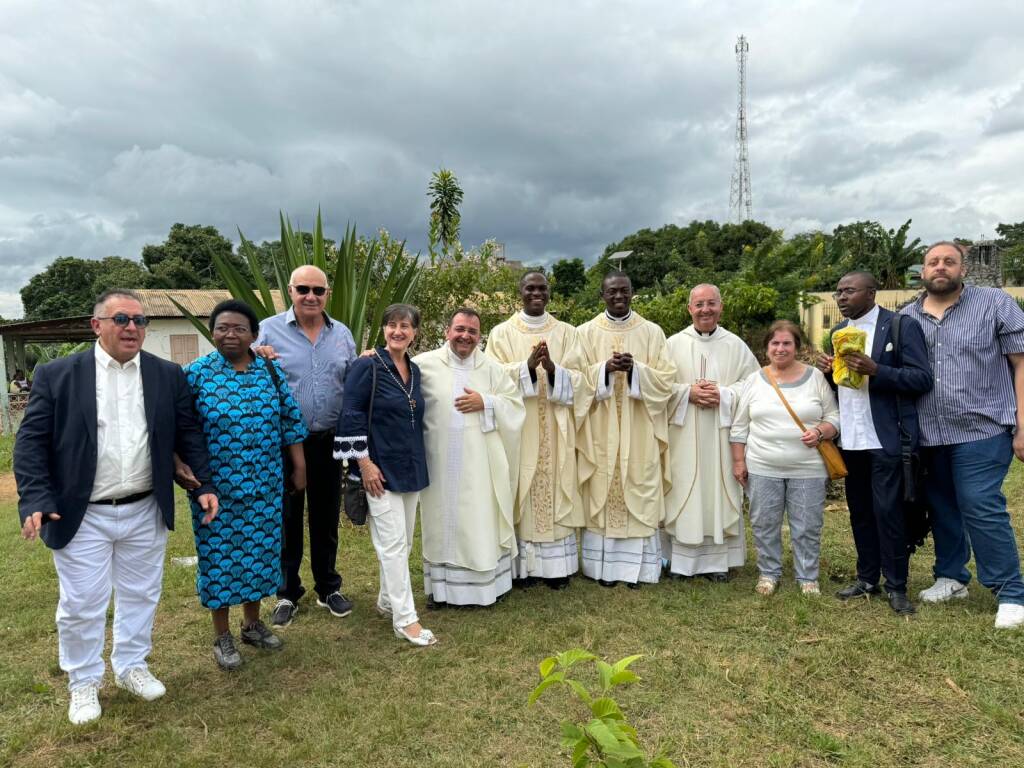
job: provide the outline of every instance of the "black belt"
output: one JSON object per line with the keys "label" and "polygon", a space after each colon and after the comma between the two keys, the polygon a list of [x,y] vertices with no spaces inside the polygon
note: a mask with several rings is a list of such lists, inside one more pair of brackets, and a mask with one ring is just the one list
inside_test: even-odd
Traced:
{"label": "black belt", "polygon": [[94,500],[89,502],[90,504],[115,506],[133,503],[140,501],[148,497],[152,494],[153,490],[147,490],[119,498],[112,499]]}

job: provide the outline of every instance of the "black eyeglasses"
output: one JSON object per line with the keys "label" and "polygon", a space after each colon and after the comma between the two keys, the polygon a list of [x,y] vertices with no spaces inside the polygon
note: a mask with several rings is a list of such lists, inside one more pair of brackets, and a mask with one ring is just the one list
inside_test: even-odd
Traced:
{"label": "black eyeglasses", "polygon": [[106,317],[97,317],[96,320],[112,320],[117,326],[126,327],[133,322],[136,327],[146,327],[149,323],[149,318],[144,315],[130,315],[123,313],[116,313],[115,315]]}
{"label": "black eyeglasses", "polygon": [[864,290],[864,288],[845,288],[837,290],[833,293],[833,297],[837,299],[844,296],[851,296]]}
{"label": "black eyeglasses", "polygon": [[312,291],[314,295],[319,297],[325,295],[327,288],[323,286],[293,285],[294,290],[301,295],[306,295]]}

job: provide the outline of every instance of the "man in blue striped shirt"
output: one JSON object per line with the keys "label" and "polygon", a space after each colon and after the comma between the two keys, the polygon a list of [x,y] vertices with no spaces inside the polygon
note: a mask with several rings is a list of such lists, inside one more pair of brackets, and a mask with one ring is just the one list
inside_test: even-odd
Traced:
{"label": "man in blue striped shirt", "polygon": [[1024,394],[1024,311],[1001,289],[964,285],[964,250],[959,244],[945,241],[933,244],[925,254],[922,278],[926,291],[902,312],[919,321],[926,338],[935,387],[918,401],[922,455],[927,470],[928,500],[932,508],[936,556],[934,585],[919,594],[924,602],[939,602],[966,597],[970,574],[966,567],[973,547],[979,581],[994,592],[999,603],[995,627],[1006,628],[1024,625],[1024,588],[1015,538],[1001,487],[1014,455],[1024,462],[1024,416],[1016,406]]}
{"label": "man in blue striped shirt", "polygon": [[307,469],[307,487],[305,491],[285,495],[282,552],[282,580],[272,618],[273,627],[285,627],[290,624],[305,589],[301,583],[299,571],[303,556],[304,522],[304,500],[308,502],[308,521],[310,544],[310,562],[318,604],[340,618],[352,613],[352,602],[340,592],[342,580],[336,568],[341,497],[341,464],[333,458],[334,431],[342,406],[344,383],[349,364],[356,358],[353,335],[346,326],[328,316],[325,309],[330,294],[325,273],[313,265],[298,267],[291,275],[288,288],[293,308],[263,321],[255,345],[278,359],[310,433],[303,445]]}

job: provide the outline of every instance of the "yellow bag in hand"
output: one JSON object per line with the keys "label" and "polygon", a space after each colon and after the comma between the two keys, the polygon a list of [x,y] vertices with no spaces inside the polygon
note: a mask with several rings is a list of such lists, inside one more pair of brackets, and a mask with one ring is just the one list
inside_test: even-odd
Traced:
{"label": "yellow bag in hand", "polygon": [[865,353],[867,336],[865,331],[852,327],[844,327],[832,333],[832,343],[834,352],[833,373],[833,380],[837,385],[857,389],[863,385],[864,375],[850,370],[845,363],[845,355],[850,352]]}

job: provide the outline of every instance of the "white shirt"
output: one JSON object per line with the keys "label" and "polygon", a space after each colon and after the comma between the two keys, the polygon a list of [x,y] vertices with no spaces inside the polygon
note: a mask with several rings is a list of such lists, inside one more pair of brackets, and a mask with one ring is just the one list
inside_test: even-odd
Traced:
{"label": "white shirt", "polygon": [[[882,448],[873,424],[868,387],[870,380],[865,376],[860,388],[854,389],[844,386],[838,386],[838,394],[842,439],[842,447],[846,450],[866,450]],[[872,352],[873,341],[879,313],[879,309],[877,305],[859,318],[849,320],[848,326],[863,330],[866,334],[865,355],[870,356]]]}
{"label": "white shirt", "polygon": [[96,370],[97,441],[98,452],[96,472],[90,501],[119,498],[152,489],[152,467],[140,365],[140,353],[122,365],[112,358],[97,341],[95,348]]}

